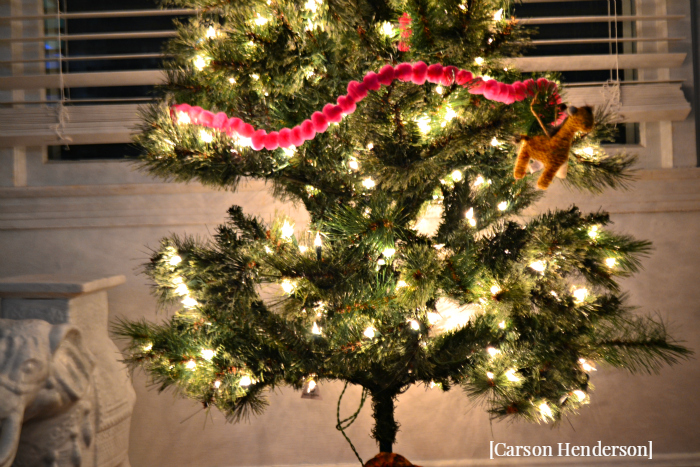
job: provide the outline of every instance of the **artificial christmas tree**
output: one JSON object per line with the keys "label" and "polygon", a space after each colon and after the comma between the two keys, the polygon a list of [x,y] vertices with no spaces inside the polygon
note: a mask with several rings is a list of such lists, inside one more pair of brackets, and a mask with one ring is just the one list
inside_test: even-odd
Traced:
{"label": "artificial christmas tree", "polygon": [[[213,239],[166,238],[145,269],[162,303],[178,306],[165,324],[122,321],[115,331],[129,340],[126,361],[145,370],[162,389],[174,386],[186,396],[220,408],[233,422],[265,408],[265,390],[285,384],[311,393],[319,382],[337,380],[363,387],[363,401],[370,398],[375,422],[372,434],[382,452],[391,452],[398,429],[393,410],[398,395],[414,384],[465,389],[469,395],[482,398],[495,418],[518,417],[535,421],[555,421],[588,402],[589,375],[598,361],[636,371],[652,371],[689,353],[667,335],[663,323],[631,313],[616,280],[636,271],[650,244],[608,231],[606,213],[583,215],[574,207],[525,219],[517,216],[541,196],[530,176],[516,181],[513,172],[518,149],[513,137],[524,134],[522,147],[550,147],[571,158],[565,183],[583,190],[625,187],[633,157],[605,155],[598,143],[610,135],[609,114],[569,109],[572,115],[595,117],[558,131],[553,125],[567,117],[555,82],[541,77],[525,80],[501,61],[517,53],[527,38],[509,14],[507,0],[254,0],[242,1],[186,0],[167,4],[198,9],[197,16],[181,27],[169,50],[173,57],[161,104],[151,107],[139,143],[144,147],[143,166],[153,174],[180,181],[194,180],[233,190],[244,176],[268,181],[276,197],[304,204],[311,222],[302,229],[283,217],[267,225],[234,206]],[[417,224],[428,209],[440,211],[438,228],[427,232]],[[522,152],[516,175],[521,179],[528,160]],[[356,415],[336,424],[341,431]],[[545,168],[548,180],[559,169]]]}

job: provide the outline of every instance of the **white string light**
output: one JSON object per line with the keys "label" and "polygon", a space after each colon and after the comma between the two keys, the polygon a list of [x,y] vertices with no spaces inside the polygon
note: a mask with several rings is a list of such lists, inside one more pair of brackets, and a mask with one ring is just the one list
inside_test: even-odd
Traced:
{"label": "white string light", "polygon": [[453,180],[453,181],[457,182],[461,181],[463,177],[462,173],[458,170],[456,170],[452,172],[451,176]]}
{"label": "white string light", "polygon": [[319,335],[322,333],[322,329],[320,328],[316,322],[314,322],[312,328],[311,332],[315,335]]}
{"label": "white string light", "polygon": [[246,375],[245,375],[241,377],[239,381],[239,386],[243,387],[247,387],[251,385],[253,382],[252,378],[250,376]]}
{"label": "white string light", "polygon": [[547,403],[543,401],[538,407],[543,419],[545,420],[548,418],[553,418],[553,414],[551,409]]}
{"label": "white string light", "polygon": [[369,339],[373,339],[375,335],[376,331],[376,330],[374,327],[370,326],[368,327],[367,327],[363,333],[365,337],[366,337]]}
{"label": "white string light", "polygon": [[394,29],[393,25],[389,22],[384,22],[380,28],[380,30],[383,35],[388,37],[393,35],[394,33]]}
{"label": "white string light", "polygon": [[494,357],[502,352],[500,350],[493,347],[488,347],[486,350],[488,354],[492,357]]}
{"label": "white string light", "polygon": [[586,393],[580,390],[576,390],[572,392],[578,398],[579,402],[583,402],[586,398]]}
{"label": "white string light", "polygon": [[201,129],[199,133],[199,137],[202,142],[206,144],[212,143],[213,139],[213,135],[206,130],[205,129]]}
{"label": "white string light", "polygon": [[191,359],[186,363],[185,367],[189,370],[193,370],[195,369],[197,365],[195,361]]}
{"label": "white string light", "polygon": [[497,206],[500,211],[504,211],[507,210],[508,206],[508,203],[505,201],[502,202],[497,205]]}
{"label": "white string light", "polygon": [[599,233],[599,227],[596,225],[592,226],[591,226],[588,232],[588,236],[592,239],[596,239]]}
{"label": "white string light", "polygon": [[427,135],[430,131],[431,129],[430,125],[431,121],[429,117],[428,116],[424,116],[422,117],[415,120],[415,121],[420,131],[423,135]]}
{"label": "white string light", "polygon": [[294,283],[288,279],[284,279],[280,284],[283,290],[286,294],[292,294],[296,287]]}
{"label": "white string light", "polygon": [[481,57],[476,57],[474,61],[475,61],[476,65],[480,66],[484,64],[484,59]]}
{"label": "white string light", "polygon": [[367,177],[369,178],[364,179],[362,183],[363,187],[367,189],[372,189],[376,186],[376,182],[370,177]]}
{"label": "white string light", "polygon": [[188,296],[182,299],[182,303],[185,308],[190,309],[197,307],[200,304],[193,298]]}
{"label": "white string light", "polygon": [[497,285],[493,285],[490,289],[491,294],[494,295],[495,295],[501,292],[502,289]]}
{"label": "white string light", "polygon": [[608,258],[606,258],[605,262],[608,267],[611,268],[615,267],[617,263],[617,259],[610,257]]}
{"label": "white string light", "polygon": [[574,290],[572,294],[574,296],[576,304],[580,304],[584,302],[588,295],[588,290],[585,288],[579,288]]}
{"label": "white string light", "polygon": [[541,273],[545,271],[547,265],[546,262],[542,261],[541,259],[530,264],[529,267],[534,270]]}
{"label": "white string light", "polygon": [[509,369],[505,374],[506,378],[511,382],[520,382],[520,377],[515,374],[516,370],[514,369]]}
{"label": "white string light", "polygon": [[193,63],[196,69],[199,71],[203,70],[208,64],[208,59],[201,55],[198,55],[194,58]]}
{"label": "white string light", "polygon": [[491,146],[496,147],[497,147],[501,144],[499,140],[495,137],[490,141]]}
{"label": "white string light", "polygon": [[284,224],[281,228],[281,234],[284,239],[288,239],[292,237],[294,234],[294,225],[285,220]]}
{"label": "white string light", "polygon": [[200,354],[205,360],[210,361],[213,359],[216,353],[214,350],[210,349],[202,349],[200,353]]}
{"label": "white string light", "polygon": [[475,227],[477,223],[474,214],[474,209],[472,206],[465,214],[466,219],[467,219],[470,226]]}

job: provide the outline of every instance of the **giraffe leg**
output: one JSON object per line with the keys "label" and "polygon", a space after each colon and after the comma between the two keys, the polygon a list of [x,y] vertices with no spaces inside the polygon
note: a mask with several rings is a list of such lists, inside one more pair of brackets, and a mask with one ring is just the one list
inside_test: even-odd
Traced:
{"label": "giraffe leg", "polygon": [[514,179],[522,179],[525,175],[528,168],[528,164],[530,159],[529,150],[528,152],[529,147],[528,140],[526,136],[522,136],[522,141],[521,146],[519,151],[514,169]]}
{"label": "giraffe leg", "polygon": [[555,175],[560,167],[556,166],[546,166],[544,170],[538,180],[537,185],[538,189],[546,190],[552,182]]}

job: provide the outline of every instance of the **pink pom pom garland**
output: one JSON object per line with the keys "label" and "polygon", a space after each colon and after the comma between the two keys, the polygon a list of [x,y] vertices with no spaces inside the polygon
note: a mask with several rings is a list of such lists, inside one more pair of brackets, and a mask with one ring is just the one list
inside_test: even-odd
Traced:
{"label": "pink pom pom garland", "polygon": [[[353,114],[359,102],[366,97],[369,91],[378,91],[382,85],[388,86],[395,80],[414,83],[420,85],[426,82],[448,86],[454,83],[468,89],[469,94],[482,94],[486,99],[503,103],[508,105],[532,97],[538,92],[551,92],[556,105],[562,102],[555,83],[544,78],[526,80],[508,84],[475,76],[469,71],[452,66],[444,67],[440,64],[427,65],[423,62],[411,63],[402,63],[394,67],[386,65],[378,73],[372,72],[367,73],[361,82],[353,81],[349,82],[347,95],[341,96],[337,99],[337,104],[326,104],[321,111],[314,112],[311,117],[292,129],[286,128],[268,133],[264,130],[258,129],[236,117],[229,118],[224,112],[214,114],[199,107],[182,104],[172,105],[171,116],[178,123],[183,124],[192,123],[215,129],[225,133],[231,137],[250,139],[250,146],[257,151],[264,149],[271,150],[293,146],[298,147],[306,141],[314,138],[316,134],[325,132],[331,123],[339,123],[345,115]],[[561,123],[567,116],[563,112],[554,124]]]}

